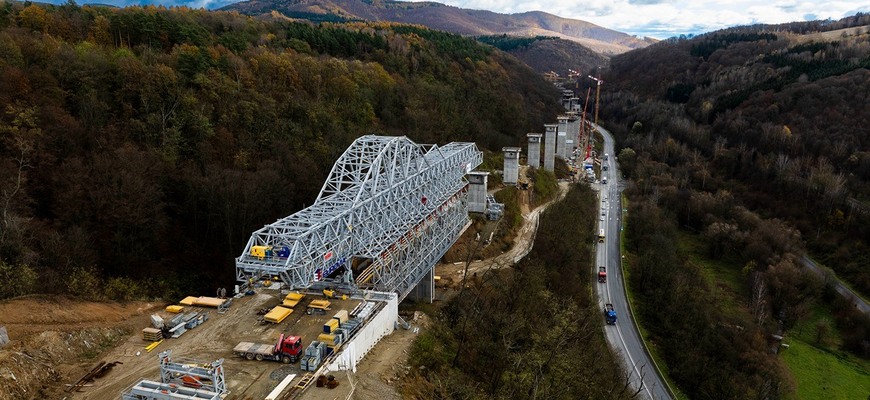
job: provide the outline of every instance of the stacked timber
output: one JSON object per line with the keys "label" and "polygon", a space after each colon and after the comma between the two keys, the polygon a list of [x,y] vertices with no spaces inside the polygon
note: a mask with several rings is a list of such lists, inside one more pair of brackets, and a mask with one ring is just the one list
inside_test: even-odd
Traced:
{"label": "stacked timber", "polygon": [[192,306],[194,305],[198,298],[193,296],[187,296],[179,302],[179,304],[187,306]]}
{"label": "stacked timber", "polygon": [[218,307],[228,300],[219,298],[211,297],[201,296],[194,301],[194,305],[198,306],[213,307]]}
{"label": "stacked timber", "polygon": [[349,314],[347,310],[341,309],[343,310],[338,311],[333,317],[333,319],[337,320],[339,324],[346,322],[348,319]]}
{"label": "stacked timber", "polygon": [[178,303],[184,306],[192,306],[215,307],[219,307],[229,300],[223,299],[219,298],[203,296],[198,297],[192,296],[187,296]]}
{"label": "stacked timber", "polygon": [[143,340],[153,342],[159,341],[163,339],[162,332],[160,329],[152,328],[145,328],[142,330],[143,336]]}

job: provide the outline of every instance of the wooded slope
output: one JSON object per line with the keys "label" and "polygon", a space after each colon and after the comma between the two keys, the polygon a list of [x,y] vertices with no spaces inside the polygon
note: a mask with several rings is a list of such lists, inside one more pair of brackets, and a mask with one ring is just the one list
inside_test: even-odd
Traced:
{"label": "wooded slope", "polygon": [[[788,398],[795,385],[792,373],[776,354],[782,337],[787,341],[805,334],[804,327],[813,325],[815,345],[841,355],[845,351],[866,359],[870,356],[870,319],[843,300],[821,279],[801,266],[801,257],[809,251],[858,288],[870,294],[870,259],[866,255],[870,234],[868,204],[870,197],[870,129],[864,123],[870,113],[870,48],[866,26],[870,17],[860,16],[829,25],[801,24],[739,28],[665,42],[613,58],[611,70],[604,77],[601,117],[619,141],[618,162],[628,180],[625,236],[630,285],[637,297],[637,315],[680,390],[691,398]],[[829,30],[861,26],[831,35]]]}
{"label": "wooded slope", "polygon": [[241,252],[252,231],[312,203],[333,163],[355,137],[366,134],[406,135],[419,143],[475,141],[484,149],[520,144],[525,134],[555,117],[558,107],[555,89],[513,58],[470,40],[425,28],[386,24],[311,24],[263,21],[233,13],[183,9],[26,6],[7,2],[0,5],[0,179],[1,188],[0,275],[11,282],[0,291],[0,298],[35,292],[60,292],[126,298],[149,294],[208,293],[234,282],[233,258]]}

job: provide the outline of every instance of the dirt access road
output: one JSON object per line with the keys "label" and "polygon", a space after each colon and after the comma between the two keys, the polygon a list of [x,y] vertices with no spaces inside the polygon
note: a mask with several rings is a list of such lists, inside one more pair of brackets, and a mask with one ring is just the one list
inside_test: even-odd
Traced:
{"label": "dirt access road", "polygon": [[[468,274],[481,273],[489,269],[498,269],[512,266],[532,250],[539,223],[539,216],[549,205],[564,198],[570,184],[569,182],[559,182],[559,192],[556,198],[530,211],[527,202],[521,202],[523,222],[515,239],[513,247],[500,255],[484,260],[476,260],[469,263]],[[443,279],[456,284],[461,281],[465,272],[465,263],[457,263],[436,265],[436,274]]]}

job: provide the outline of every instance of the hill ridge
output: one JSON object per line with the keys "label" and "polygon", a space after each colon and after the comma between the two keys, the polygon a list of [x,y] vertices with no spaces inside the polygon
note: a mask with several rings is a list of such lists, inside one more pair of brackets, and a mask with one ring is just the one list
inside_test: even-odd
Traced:
{"label": "hill ridge", "polygon": [[638,37],[606,28],[586,21],[562,17],[542,11],[529,11],[518,13],[506,14],[485,10],[467,9],[430,1],[420,2],[407,2],[372,0],[251,0],[233,4],[220,8],[251,15],[260,15],[276,11],[290,18],[304,19],[314,21],[341,21],[354,20],[385,21],[423,25],[430,28],[468,36],[490,35],[539,36],[553,36],[579,43],[599,53],[610,55],[619,54],[655,43],[655,39]]}

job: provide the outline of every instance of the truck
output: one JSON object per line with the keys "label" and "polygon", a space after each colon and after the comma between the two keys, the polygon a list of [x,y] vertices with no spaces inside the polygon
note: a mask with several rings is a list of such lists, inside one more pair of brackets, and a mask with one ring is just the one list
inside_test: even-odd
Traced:
{"label": "truck", "polygon": [[599,267],[598,276],[598,282],[601,283],[606,283],[606,279],[607,275],[605,266],[601,266]]}
{"label": "truck", "polygon": [[615,325],[617,320],[617,314],[612,304],[607,302],[604,307],[604,312],[606,323],[609,325]]}
{"label": "truck", "polygon": [[281,334],[276,344],[273,345],[248,342],[241,342],[234,347],[233,353],[249,360],[255,359],[259,361],[263,360],[280,361],[285,364],[296,363],[302,350],[301,341],[301,337],[297,336],[287,336]]}

